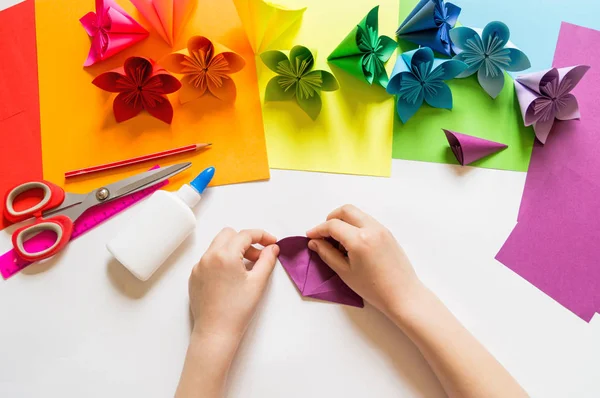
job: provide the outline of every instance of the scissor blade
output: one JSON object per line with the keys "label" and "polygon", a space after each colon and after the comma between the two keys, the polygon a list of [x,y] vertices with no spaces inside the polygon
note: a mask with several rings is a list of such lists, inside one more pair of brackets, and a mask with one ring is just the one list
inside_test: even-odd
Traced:
{"label": "scissor blade", "polygon": [[141,190],[157,184],[170,178],[191,167],[191,162],[187,162],[179,164],[145,172],[118,182],[109,185],[105,187],[109,192],[110,196],[110,200],[126,195],[137,192]]}

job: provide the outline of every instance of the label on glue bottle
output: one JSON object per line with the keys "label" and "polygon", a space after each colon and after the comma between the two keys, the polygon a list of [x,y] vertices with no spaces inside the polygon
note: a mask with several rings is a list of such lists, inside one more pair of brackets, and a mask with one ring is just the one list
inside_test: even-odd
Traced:
{"label": "label on glue bottle", "polygon": [[214,176],[215,168],[211,167],[204,171],[188,185],[184,185],[175,193],[160,190],[156,192],[142,205],[143,207],[137,215],[107,244],[107,248],[112,255],[135,276],[142,281],[148,280],[156,271],[192,232],[196,225],[196,219],[191,209],[198,204],[204,191]]}

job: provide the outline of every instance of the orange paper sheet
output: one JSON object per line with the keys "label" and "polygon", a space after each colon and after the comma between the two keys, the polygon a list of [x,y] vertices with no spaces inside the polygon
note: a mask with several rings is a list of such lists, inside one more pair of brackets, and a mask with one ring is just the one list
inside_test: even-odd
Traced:
{"label": "orange paper sheet", "polygon": [[0,230],[9,224],[1,215],[4,204],[3,199],[7,191],[22,181],[42,178],[42,169],[40,135],[40,122],[38,88],[34,0],[28,0],[0,12],[0,53],[0,113]]}
{"label": "orange paper sheet", "polygon": [[[141,165],[64,181],[65,171],[117,161],[195,143],[212,143],[212,149],[168,159],[162,165],[192,160],[194,166],[168,187],[174,189],[212,164],[218,169],[212,185],[219,185],[268,179],[269,173],[256,72],[252,60],[254,55],[243,30],[232,0],[200,0],[183,33],[175,44],[176,48],[184,48],[188,38],[193,35],[203,35],[232,49],[248,61],[245,68],[233,77],[239,92],[235,103],[227,103],[208,95],[194,101],[180,105],[177,92],[169,96],[174,108],[174,119],[170,126],[144,113],[126,122],[116,123],[112,108],[114,95],[100,90],[91,83],[97,75],[122,65],[125,59],[134,55],[144,56],[159,61],[172,51],[156,31],[151,31],[150,38],[110,59],[86,69],[80,67],[89,50],[89,39],[77,20],[94,7],[94,0],[36,0],[36,7],[44,177],[74,192],[87,192],[97,187],[145,170],[149,165]],[[118,3],[138,21],[145,22],[131,3],[122,0]]]}

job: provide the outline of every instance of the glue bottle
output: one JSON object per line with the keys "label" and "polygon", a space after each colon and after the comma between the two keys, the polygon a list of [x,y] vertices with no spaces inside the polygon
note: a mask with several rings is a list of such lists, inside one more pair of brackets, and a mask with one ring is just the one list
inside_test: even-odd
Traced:
{"label": "glue bottle", "polygon": [[197,205],[201,199],[202,194],[214,176],[215,169],[211,167],[205,170],[188,185],[184,185],[175,193],[160,190],[156,192],[142,205],[143,207],[137,215],[130,220],[126,227],[122,230],[107,244],[107,248],[112,255],[135,276],[142,281],[148,280],[167,259],[193,231],[196,225],[196,219],[191,209]]}

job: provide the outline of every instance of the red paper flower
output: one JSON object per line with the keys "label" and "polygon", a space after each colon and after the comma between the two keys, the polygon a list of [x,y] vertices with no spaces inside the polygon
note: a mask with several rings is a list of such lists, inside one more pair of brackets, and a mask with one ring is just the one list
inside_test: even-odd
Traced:
{"label": "red paper flower", "polygon": [[224,46],[217,43],[213,44],[210,40],[202,36],[192,36],[188,42],[188,48],[171,54],[165,57],[161,62],[170,72],[185,75],[182,79],[183,87],[179,94],[181,104],[201,97],[207,92],[224,101],[233,101],[236,97],[236,85],[229,75],[238,72],[244,68],[245,64],[244,59]]}
{"label": "red paper flower", "polygon": [[117,122],[126,121],[136,116],[144,109],[153,116],[169,124],[171,123],[173,116],[173,108],[166,95],[178,91],[181,87],[179,80],[160,67],[157,67],[153,61],[140,57],[131,57],[126,60],[124,66],[109,72],[100,75],[94,79],[93,84],[106,91],[119,93],[115,99],[113,105],[114,114]]}

